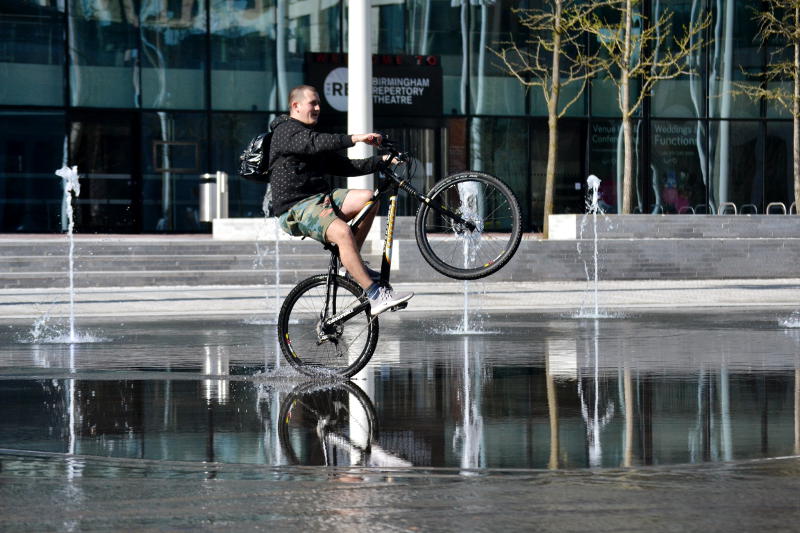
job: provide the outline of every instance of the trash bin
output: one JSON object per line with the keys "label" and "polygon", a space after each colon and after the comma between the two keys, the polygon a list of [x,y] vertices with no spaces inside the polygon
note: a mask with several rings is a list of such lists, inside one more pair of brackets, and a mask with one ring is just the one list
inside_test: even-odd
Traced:
{"label": "trash bin", "polygon": [[228,185],[227,187],[228,176],[226,172],[218,171],[215,173],[205,173],[200,176],[199,189],[199,217],[200,221],[209,222],[216,218],[228,218]]}

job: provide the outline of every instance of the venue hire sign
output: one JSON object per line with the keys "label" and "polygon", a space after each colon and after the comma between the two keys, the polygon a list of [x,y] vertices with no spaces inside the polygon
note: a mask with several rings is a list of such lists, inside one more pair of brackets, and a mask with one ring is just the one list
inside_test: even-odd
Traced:
{"label": "venue hire sign", "polygon": [[[437,116],[442,114],[442,71],[438,56],[420,55],[372,55],[372,69],[373,73],[372,86],[373,111],[375,115],[396,115]],[[348,89],[347,55],[330,53],[306,53],[306,82],[320,90],[321,102],[324,110],[329,111],[346,112]]]}

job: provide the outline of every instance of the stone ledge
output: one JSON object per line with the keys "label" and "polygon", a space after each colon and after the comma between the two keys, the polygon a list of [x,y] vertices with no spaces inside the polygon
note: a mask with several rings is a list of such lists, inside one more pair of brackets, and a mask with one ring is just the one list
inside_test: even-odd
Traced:
{"label": "stone ledge", "polygon": [[[623,215],[597,215],[597,230],[599,239],[712,239],[798,238],[800,234],[800,217],[792,215]],[[549,240],[558,241],[594,238],[594,228],[589,215],[567,214],[549,216]],[[580,230],[586,216],[586,225]]]}
{"label": "stone ledge", "polygon": [[[214,219],[212,223],[212,235],[214,240],[227,241],[264,241],[285,240],[302,240],[284,232],[278,225],[275,217],[268,218],[234,218]],[[397,216],[395,222],[394,239],[414,238],[414,216]],[[367,238],[368,241],[383,241],[387,216],[377,216],[374,221]]]}

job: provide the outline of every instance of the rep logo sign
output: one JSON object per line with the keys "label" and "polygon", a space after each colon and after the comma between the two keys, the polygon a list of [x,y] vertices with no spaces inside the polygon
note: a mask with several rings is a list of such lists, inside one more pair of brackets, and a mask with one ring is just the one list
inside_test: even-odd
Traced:
{"label": "rep logo sign", "polygon": [[[377,55],[373,57],[372,95],[374,114],[379,115],[408,116],[436,116],[442,114],[442,70],[437,56]],[[340,54],[307,53],[306,58],[306,79],[310,85],[321,88],[323,107],[340,112],[347,112],[348,83],[347,56]]]}
{"label": "rep logo sign", "polygon": [[328,104],[334,109],[341,112],[347,111],[348,77],[348,71],[346,67],[338,67],[330,71],[326,77],[323,84],[323,95]]}

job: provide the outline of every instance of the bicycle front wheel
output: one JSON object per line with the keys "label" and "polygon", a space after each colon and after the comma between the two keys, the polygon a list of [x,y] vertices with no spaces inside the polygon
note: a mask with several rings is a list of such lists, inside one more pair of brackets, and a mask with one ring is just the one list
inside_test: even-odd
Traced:
{"label": "bicycle front wheel", "polygon": [[[425,260],[437,271],[452,278],[467,280],[482,278],[499,270],[512,258],[518,247],[522,236],[522,227],[520,209],[516,198],[510,188],[497,178],[488,174],[468,171],[451,175],[434,186],[429,195],[431,202],[422,204],[417,212],[415,228],[418,245]],[[433,208],[432,204],[442,207],[474,225],[474,230]]]}
{"label": "bicycle front wheel", "polygon": [[282,404],[279,416],[279,436],[281,447],[290,464],[308,466],[367,466],[372,443],[377,441],[377,419],[374,407],[368,396],[356,385],[351,382],[342,382],[334,387],[309,384],[300,386],[289,394]]}
{"label": "bicycle front wheel", "polygon": [[288,295],[281,308],[278,319],[278,331],[279,343],[285,358],[294,368],[307,375],[319,377],[331,376],[340,377],[350,377],[363,368],[371,357],[377,344],[379,328],[377,318],[372,317],[367,306],[349,319],[335,324],[326,324],[326,319],[354,309],[367,301],[362,289],[354,283],[340,276],[335,276],[329,288],[326,275],[318,275],[300,282]]}

